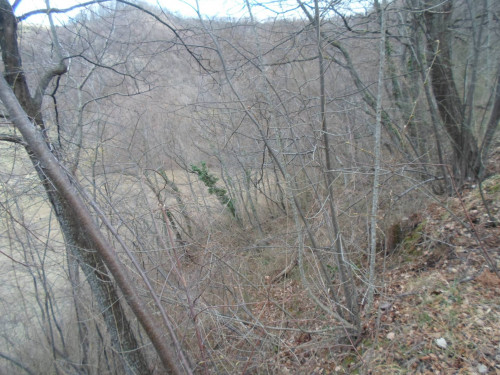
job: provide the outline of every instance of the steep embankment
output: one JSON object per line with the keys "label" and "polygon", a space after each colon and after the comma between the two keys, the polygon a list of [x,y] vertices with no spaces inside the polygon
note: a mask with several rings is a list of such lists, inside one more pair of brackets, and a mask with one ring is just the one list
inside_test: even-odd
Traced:
{"label": "steep embankment", "polygon": [[[349,351],[339,347],[327,338],[302,332],[291,333],[277,356],[282,373],[291,374],[313,373],[322,374],[500,374],[500,278],[489,270],[487,258],[500,268],[500,226],[490,220],[484,201],[497,224],[500,218],[500,174],[495,174],[482,183],[484,202],[477,186],[472,186],[459,195],[433,204],[412,216],[417,221],[385,259],[379,256],[380,286],[373,310],[365,312],[364,337]],[[305,318],[294,323],[315,329],[315,307],[309,301],[305,292],[295,280],[285,280],[283,285],[271,285],[261,297],[262,302],[254,307],[254,312],[272,326],[280,320],[280,309],[265,301],[270,299],[282,301],[284,307]],[[293,321],[287,321],[287,327],[294,327]]]}
{"label": "steep embankment", "polygon": [[366,338],[358,349],[362,354],[362,373],[385,374],[390,373],[461,374],[481,373],[500,374],[500,278],[488,268],[488,261],[494,262],[498,270],[500,263],[500,227],[491,221],[484,204],[498,223],[500,211],[500,175],[496,174],[483,183],[484,202],[477,187],[473,186],[458,197],[449,198],[444,205],[433,204],[421,213],[421,222],[402,242],[398,253],[388,260],[387,267],[395,267],[385,272],[385,289],[377,301],[378,311],[366,328]]}

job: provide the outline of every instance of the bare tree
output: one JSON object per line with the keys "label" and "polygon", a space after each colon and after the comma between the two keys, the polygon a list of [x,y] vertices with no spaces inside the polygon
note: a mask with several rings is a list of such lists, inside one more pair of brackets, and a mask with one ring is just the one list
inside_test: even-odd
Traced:
{"label": "bare tree", "polygon": [[[136,373],[273,373],[286,357],[294,364],[313,363],[323,350],[333,357],[332,347],[355,347],[362,337],[362,327],[379,302],[383,276],[382,251],[403,247],[402,238],[390,239],[403,218],[418,209],[422,198],[451,186],[451,179],[481,178],[498,127],[500,84],[495,59],[495,18],[486,12],[492,1],[370,1],[364,14],[352,12],[350,0],[281,2],[243,2],[247,18],[210,19],[198,10],[198,19],[180,19],[162,8],[131,1],[89,1],[90,8],[59,27],[51,18],[70,9],[43,8],[16,19],[8,0],[0,0],[0,40],[5,78],[0,83],[2,114],[0,152],[6,151],[10,159],[0,161],[0,240],[8,242],[7,265],[22,304],[31,300],[22,291],[22,278],[28,276],[34,292],[33,307],[16,306],[25,319],[39,317],[36,328],[43,344],[38,349],[47,361],[42,371],[21,356],[23,346],[0,353],[9,366],[23,372]],[[32,14],[46,14],[51,26],[16,31]],[[56,289],[52,274],[62,274],[64,289]],[[256,16],[262,8],[275,14],[265,21]],[[15,334],[2,334],[4,342],[15,342]],[[455,166],[454,176],[448,175],[447,162]],[[67,260],[56,267],[46,259]],[[37,41],[28,50],[26,40],[37,37]],[[42,206],[44,213],[31,214]]]}
{"label": "bare tree", "polygon": [[[487,2],[472,2],[466,1],[459,4],[451,1],[440,2],[436,1],[427,1],[423,2],[412,2],[413,17],[419,20],[419,24],[425,31],[427,51],[427,65],[430,72],[430,78],[433,95],[442,123],[450,141],[453,152],[453,157],[451,161],[455,178],[460,186],[468,180],[481,179],[481,171],[483,160],[480,148],[481,144],[488,144],[491,140],[498,125],[499,118],[495,111],[498,99],[495,94],[490,95],[493,103],[487,132],[481,137],[474,123],[481,122],[477,117],[477,108],[479,101],[478,87],[480,62],[484,60],[483,52],[485,48],[484,30],[488,22],[487,14],[493,10],[487,8]],[[465,42],[467,51],[460,51],[459,47],[461,43],[455,43],[456,36],[453,29],[461,26],[467,28],[472,32]],[[453,60],[459,53],[467,55],[463,74],[459,69],[455,68]],[[457,76],[464,74],[465,85],[459,89]],[[497,82],[498,72],[493,72],[496,76],[491,82]],[[465,9],[459,16],[459,8]],[[486,46],[489,56],[491,53],[490,48]],[[490,86],[494,94],[496,87]]]}
{"label": "bare tree", "polygon": [[373,296],[375,288],[375,280],[376,276],[375,272],[376,260],[376,245],[377,221],[379,198],[379,184],[381,164],[381,121],[382,99],[382,87],[384,78],[385,58],[386,42],[385,38],[386,30],[386,24],[385,13],[386,1],[383,0],[380,9],[381,27],[380,50],[379,54],[380,58],[378,80],[377,109],[376,116],[374,150],[375,159],[374,164],[374,174],[372,194],[372,202],[370,222],[370,251],[369,274],[367,297],[367,304],[370,308],[373,302]]}
{"label": "bare tree", "polygon": [[[172,373],[180,373],[182,368],[190,373],[190,367],[178,343],[175,349],[167,344],[150,313],[144,306],[129,280],[127,275],[115,252],[103,235],[89,211],[74,179],[60,161],[57,147],[49,140],[43,119],[42,100],[52,79],[56,78],[66,73],[67,68],[61,53],[57,52],[55,64],[43,74],[32,95],[29,88],[24,70],[18,45],[17,20],[9,3],[5,0],[0,2],[0,19],[1,29],[0,42],[4,67],[4,78],[0,82],[0,95],[12,124],[21,134],[21,138],[13,138],[18,143],[23,144],[44,187],[47,195],[57,217],[69,251],[79,261],[99,305],[116,350],[122,353],[127,373],[149,373],[150,370],[123,308],[117,291],[111,279],[111,275],[143,328],[151,340],[166,369]],[[56,51],[60,51],[54,26],[52,25],[55,47]],[[173,343],[177,340],[171,326],[170,332]],[[181,365],[177,360],[178,354],[183,360]]]}

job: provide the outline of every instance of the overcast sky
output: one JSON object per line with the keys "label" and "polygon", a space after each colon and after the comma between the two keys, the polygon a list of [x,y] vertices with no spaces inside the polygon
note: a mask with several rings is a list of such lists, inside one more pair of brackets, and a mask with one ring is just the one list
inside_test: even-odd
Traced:
{"label": "overcast sky", "polygon": [[[199,0],[199,6],[202,14],[207,17],[224,17],[231,16],[236,17],[247,16],[244,0]],[[158,4],[164,9],[176,14],[188,17],[198,17],[193,9],[196,4],[196,0],[145,0],[151,4]],[[35,9],[42,9],[46,7],[45,0],[22,0],[16,11],[16,15],[20,15]],[[87,2],[89,0],[50,0],[51,7],[56,8],[67,8],[75,4]],[[255,16],[264,18],[273,16],[273,11],[266,11],[263,7],[255,8]],[[29,18],[29,22],[38,23],[46,23],[46,16],[34,16]],[[64,20],[69,16],[55,15],[55,17]],[[275,3],[276,10],[280,10],[280,6]],[[78,13],[78,11],[74,11],[70,16]]]}
{"label": "overcast sky", "polygon": [[[245,0],[198,0],[201,12],[206,17],[226,17],[228,16],[237,18],[242,17],[249,17],[245,5]],[[151,4],[158,4],[164,9],[179,15],[189,17],[197,17],[196,12],[192,9],[196,4],[196,0],[144,0]],[[288,11],[298,6],[295,0],[264,0],[268,5],[268,7],[253,7],[252,10],[256,18],[264,19],[275,16],[276,12]],[[16,11],[16,15],[20,15],[32,10],[45,8],[45,0],[22,0]],[[87,2],[89,0],[50,0],[51,7],[58,8],[66,8],[79,3]],[[47,23],[47,16],[40,15],[29,18],[29,22],[38,23]],[[55,15],[56,20],[58,18],[63,22],[67,21],[68,17],[76,15],[80,10],[76,10],[68,15]],[[250,4],[260,2],[257,0],[250,0]],[[354,3],[368,2],[370,1],[359,1]],[[293,17],[293,13],[286,13]],[[358,10],[362,10],[360,5]],[[300,14],[300,11],[294,14]]]}

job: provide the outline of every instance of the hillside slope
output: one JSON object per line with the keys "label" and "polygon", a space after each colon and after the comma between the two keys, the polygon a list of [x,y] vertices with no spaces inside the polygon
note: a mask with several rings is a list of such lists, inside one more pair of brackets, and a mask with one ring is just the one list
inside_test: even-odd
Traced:
{"label": "hillside slope", "polygon": [[[423,222],[410,234],[406,237],[398,254],[388,261],[387,267],[396,266],[385,273],[386,286],[378,301],[378,310],[367,328],[367,336],[358,350],[363,354],[358,359],[362,369],[361,373],[379,374],[398,373],[451,374],[500,374],[500,278],[486,266],[485,252],[498,268],[500,264],[500,227],[489,220],[477,187],[465,192],[462,198],[449,198],[444,206],[433,204],[421,213]],[[500,175],[494,175],[483,183],[484,195],[490,211],[498,223],[500,203]],[[457,219],[463,222],[467,227],[458,223]],[[470,228],[476,231],[477,238]]]}
{"label": "hillside slope", "polygon": [[[277,366],[283,374],[500,374],[500,278],[490,270],[483,254],[487,253],[498,269],[500,265],[500,226],[490,221],[477,186],[472,186],[457,197],[448,198],[443,202],[431,204],[418,213],[419,223],[385,259],[381,253],[378,265],[381,285],[372,311],[365,311],[364,335],[347,351],[318,334],[300,333],[290,334],[286,347],[277,349]],[[301,286],[293,278],[280,285],[271,285],[261,297],[262,303],[256,305],[253,311],[270,325],[275,325],[281,313],[280,309],[264,300],[282,301],[283,307],[308,317],[299,324],[314,330],[314,306]],[[498,221],[500,214],[500,175],[495,173],[482,184],[484,197],[491,214]],[[292,327],[293,322],[287,322],[287,327]],[[477,231],[477,238],[470,229]]]}

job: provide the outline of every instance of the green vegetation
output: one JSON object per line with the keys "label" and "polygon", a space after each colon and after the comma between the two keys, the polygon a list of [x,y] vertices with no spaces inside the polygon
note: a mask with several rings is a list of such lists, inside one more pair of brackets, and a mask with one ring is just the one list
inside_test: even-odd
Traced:
{"label": "green vegetation", "polygon": [[483,183],[484,187],[484,188],[487,192],[491,194],[500,192],[500,175],[496,175],[491,177]]}
{"label": "green vegetation", "polygon": [[426,221],[424,221],[416,225],[418,226],[402,239],[402,245],[406,252],[410,254],[413,254],[417,249],[418,244],[422,241],[422,237],[424,232],[425,232]]}
{"label": "green vegetation", "polygon": [[226,207],[231,213],[236,218],[236,214],[233,200],[227,195],[227,191],[225,189],[217,187],[216,184],[219,179],[214,175],[209,173],[205,162],[201,162],[199,166],[195,165],[191,165],[191,169],[193,173],[197,174],[199,179],[203,182],[208,189],[208,193],[216,196],[220,203]]}

